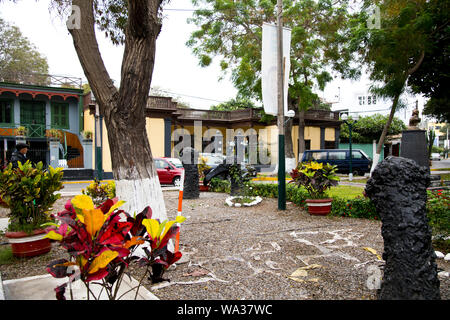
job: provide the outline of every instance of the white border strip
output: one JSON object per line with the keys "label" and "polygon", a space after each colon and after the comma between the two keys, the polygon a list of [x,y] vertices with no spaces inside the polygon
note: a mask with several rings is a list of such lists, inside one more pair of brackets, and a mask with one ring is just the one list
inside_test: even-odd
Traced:
{"label": "white border strip", "polygon": [[307,205],[313,207],[317,207],[330,206],[331,204],[331,202],[326,202],[328,203],[307,203]]}
{"label": "white border strip", "polygon": [[27,237],[19,238],[7,238],[9,243],[13,244],[24,243],[40,240],[44,239],[44,238],[46,235],[46,233],[45,233],[37,235]]}

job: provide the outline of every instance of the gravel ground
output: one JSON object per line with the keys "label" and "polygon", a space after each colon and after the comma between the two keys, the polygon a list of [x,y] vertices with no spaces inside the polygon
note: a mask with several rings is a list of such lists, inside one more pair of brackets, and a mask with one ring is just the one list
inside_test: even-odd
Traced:
{"label": "gravel ground", "polygon": [[[215,299],[236,300],[240,299],[257,300],[330,299],[376,299],[376,292],[367,287],[367,280],[376,273],[368,267],[383,267],[383,261],[378,260],[376,255],[362,248],[369,247],[381,255],[383,251],[383,241],[380,231],[381,223],[376,221],[335,217],[313,217],[289,202],[285,211],[277,211],[277,199],[265,199],[255,207],[231,208],[225,205],[226,194],[202,192],[199,200],[183,200],[183,214],[188,219],[182,224],[180,248],[187,258],[187,262],[171,267],[164,275],[171,281],[153,285],[146,281],[143,285],[162,300],[198,300]],[[44,256],[26,259],[16,259],[11,265],[0,265],[3,280],[45,274],[45,265],[52,260],[66,255],[55,242],[52,251]],[[177,215],[178,192],[164,192],[169,219]],[[450,299],[450,279],[440,277],[442,299]],[[138,280],[142,275],[142,270],[132,265],[131,274]],[[438,263],[439,268],[450,272],[450,264],[439,258]],[[55,205],[55,210],[62,208],[67,198],[61,198]],[[297,270],[297,277],[290,276]],[[6,240],[0,235],[0,242]]]}

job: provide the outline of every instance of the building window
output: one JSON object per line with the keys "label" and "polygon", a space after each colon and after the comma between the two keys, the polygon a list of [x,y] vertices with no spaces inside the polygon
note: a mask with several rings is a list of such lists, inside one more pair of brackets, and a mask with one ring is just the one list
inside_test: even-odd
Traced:
{"label": "building window", "polygon": [[375,95],[371,96],[358,96],[358,101],[359,105],[373,105],[377,104],[377,99]]}
{"label": "building window", "polygon": [[10,101],[2,100],[4,101],[0,101],[0,123],[5,124],[12,124],[14,119],[13,114],[13,105],[11,101]]}
{"label": "building window", "polygon": [[311,150],[311,141],[309,138],[308,140],[304,140],[305,142],[305,150]]}
{"label": "building window", "polygon": [[51,124],[52,128],[65,129],[69,129],[69,124],[68,113],[69,107],[67,103],[52,103],[51,108],[51,117],[52,121]]}

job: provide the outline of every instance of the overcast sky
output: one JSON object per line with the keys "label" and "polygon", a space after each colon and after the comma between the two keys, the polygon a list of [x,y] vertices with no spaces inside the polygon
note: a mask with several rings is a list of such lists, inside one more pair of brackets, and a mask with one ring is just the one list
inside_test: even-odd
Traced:
{"label": "overcast sky", "polygon": [[[220,69],[217,64],[206,68],[199,67],[197,60],[185,45],[191,32],[196,28],[192,25],[186,23],[186,19],[191,15],[193,11],[186,11],[166,10],[163,15],[167,16],[163,22],[163,29],[157,41],[156,59],[152,82],[152,87],[157,87],[178,94],[181,99],[190,104],[194,108],[204,108],[235,97],[236,91],[229,80],[218,81]],[[47,57],[50,69],[50,74],[71,76],[86,79],[75,51],[71,37],[67,30],[65,23],[54,13],[49,12],[49,0],[20,0],[15,4],[7,1],[0,4],[0,17],[20,28],[21,32],[36,46],[41,53]],[[123,48],[115,46],[98,31],[97,37],[104,62],[111,78],[119,85]],[[172,0],[166,9],[192,9],[190,1],[186,0]],[[192,98],[188,96],[204,98],[202,99]]]}
{"label": "overcast sky", "polygon": [[[153,72],[152,87],[156,87],[173,93],[193,108],[207,109],[211,106],[235,97],[236,92],[227,75],[224,80],[219,81],[220,69],[217,62],[206,68],[201,68],[198,64],[198,60],[185,45],[195,27],[185,21],[193,14],[188,9],[193,9],[190,0],[171,0],[164,13],[166,17],[163,22],[163,27],[157,42],[155,67]],[[50,0],[20,0],[15,4],[9,1],[3,1],[0,5],[0,17],[20,28],[21,32],[35,44],[39,51],[47,57],[50,68],[49,74],[73,76],[86,80],[74,48],[71,36],[67,30],[65,23],[54,13],[48,11]],[[123,48],[114,45],[99,31],[97,37],[104,62],[111,78],[119,85]],[[323,98],[329,102],[337,102],[339,95],[344,96],[354,95],[355,89],[366,91],[370,83],[366,80],[354,82],[349,80],[343,81],[337,79],[325,87],[325,92],[316,92]],[[339,108],[352,106],[336,104],[334,109]],[[383,108],[390,108],[389,102]],[[421,100],[420,109],[424,106]],[[415,99],[407,102],[412,103]]]}

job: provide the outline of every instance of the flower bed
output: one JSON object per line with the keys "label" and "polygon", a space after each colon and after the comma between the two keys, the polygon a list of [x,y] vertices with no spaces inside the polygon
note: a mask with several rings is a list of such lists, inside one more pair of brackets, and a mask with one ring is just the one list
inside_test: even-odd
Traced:
{"label": "flower bed", "polygon": [[259,196],[254,197],[238,196],[231,196],[225,199],[225,201],[227,205],[231,207],[232,206],[238,207],[245,206],[253,206],[261,202],[262,198]]}

